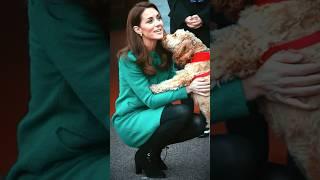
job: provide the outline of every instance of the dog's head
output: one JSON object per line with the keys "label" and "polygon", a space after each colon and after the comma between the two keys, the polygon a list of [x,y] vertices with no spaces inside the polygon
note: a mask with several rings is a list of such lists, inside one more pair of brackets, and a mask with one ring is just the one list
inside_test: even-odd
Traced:
{"label": "dog's head", "polygon": [[207,49],[207,47],[203,44],[201,40],[197,38],[194,34],[188,31],[186,31],[182,29],[178,29],[175,33],[171,34],[166,34],[163,39],[162,41],[163,47],[173,53],[173,57],[175,61],[178,65],[183,66],[191,61],[192,55],[196,52],[202,51]]}

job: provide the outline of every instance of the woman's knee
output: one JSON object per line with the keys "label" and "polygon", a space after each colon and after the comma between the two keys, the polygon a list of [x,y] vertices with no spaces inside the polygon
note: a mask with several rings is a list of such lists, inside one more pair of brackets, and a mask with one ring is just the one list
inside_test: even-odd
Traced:
{"label": "woman's knee", "polygon": [[169,119],[174,119],[175,121],[183,124],[189,121],[192,117],[193,112],[192,112],[191,108],[187,105],[183,104],[179,104],[177,105],[169,106],[166,110],[166,115],[172,117]]}
{"label": "woman's knee", "polygon": [[199,135],[201,135],[205,129],[206,128],[206,124],[207,124],[204,117],[202,117],[199,115],[192,115],[193,117],[191,121],[192,130],[193,128],[195,132]]}

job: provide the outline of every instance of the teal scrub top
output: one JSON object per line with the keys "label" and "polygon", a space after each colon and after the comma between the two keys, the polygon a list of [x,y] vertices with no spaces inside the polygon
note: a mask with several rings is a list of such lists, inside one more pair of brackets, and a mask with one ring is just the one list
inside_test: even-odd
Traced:
{"label": "teal scrub top", "polygon": [[82,6],[63,1],[28,0],[30,71],[30,100],[28,106],[28,112],[18,126],[18,148],[19,152],[17,161],[8,173],[7,180],[40,180],[53,179],[66,180],[75,179],[79,180],[98,179],[109,179],[109,121],[108,117],[109,111],[109,55],[106,34],[99,24]]}
{"label": "teal scrub top", "polygon": [[[130,50],[127,55],[123,55],[119,60],[119,96],[116,101],[116,110],[112,117],[113,125],[120,138],[128,145],[132,147],[138,147],[144,144],[159,126],[160,124],[160,118],[163,110],[166,105],[176,100],[184,99],[188,97],[185,87],[176,90],[155,94],[152,93],[149,87],[153,84],[157,84],[163,81],[171,78],[175,74],[175,70],[173,66],[167,70],[164,71],[158,70],[156,75],[150,76],[146,76],[141,69],[136,63],[136,57]],[[161,62],[160,56],[153,50],[150,54],[153,60],[154,68]]]}
{"label": "teal scrub top", "polygon": [[247,101],[245,97],[241,80],[238,79],[224,84],[219,87],[218,86],[214,87],[211,93],[211,122],[214,123],[224,121],[231,119],[239,118],[248,116],[250,113],[249,107]]}

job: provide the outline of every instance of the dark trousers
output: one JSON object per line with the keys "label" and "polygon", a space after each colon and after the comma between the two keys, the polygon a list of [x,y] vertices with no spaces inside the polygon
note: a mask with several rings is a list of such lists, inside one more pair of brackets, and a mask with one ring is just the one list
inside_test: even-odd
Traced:
{"label": "dark trousers", "polygon": [[170,104],[165,107],[162,113],[160,121],[160,125],[158,129],[154,133],[145,144],[144,144],[139,148],[144,148],[156,151],[163,148],[168,145],[181,142],[197,137],[202,133],[205,128],[206,124],[205,118],[201,115],[197,115],[193,114],[193,112],[190,107],[184,104],[172,105]]}
{"label": "dark trousers", "polygon": [[235,179],[240,180],[304,180],[304,178],[298,169],[290,156],[287,166],[268,163],[268,153],[269,146],[268,131],[268,127],[261,114],[253,114],[249,117],[245,119],[236,119],[225,122],[228,130],[228,134],[215,136],[211,137],[211,180],[231,180]]}

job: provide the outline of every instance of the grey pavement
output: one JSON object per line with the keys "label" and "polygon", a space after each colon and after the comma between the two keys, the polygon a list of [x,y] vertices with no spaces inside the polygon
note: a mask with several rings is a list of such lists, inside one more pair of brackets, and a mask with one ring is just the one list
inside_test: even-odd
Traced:
{"label": "grey pavement", "polygon": [[[170,145],[164,162],[165,162],[169,169],[165,171],[168,180],[210,180],[210,152],[209,137],[204,138],[195,138],[191,140],[181,143]],[[113,128],[111,126],[111,133],[110,131],[111,140],[110,144],[111,156],[110,168],[111,172],[110,179],[113,180],[129,180],[152,179],[146,177],[142,174],[143,175],[135,175],[134,156],[137,149],[136,148],[132,148],[126,145],[121,141]],[[165,149],[162,153],[162,160],[166,153],[165,154]]]}

